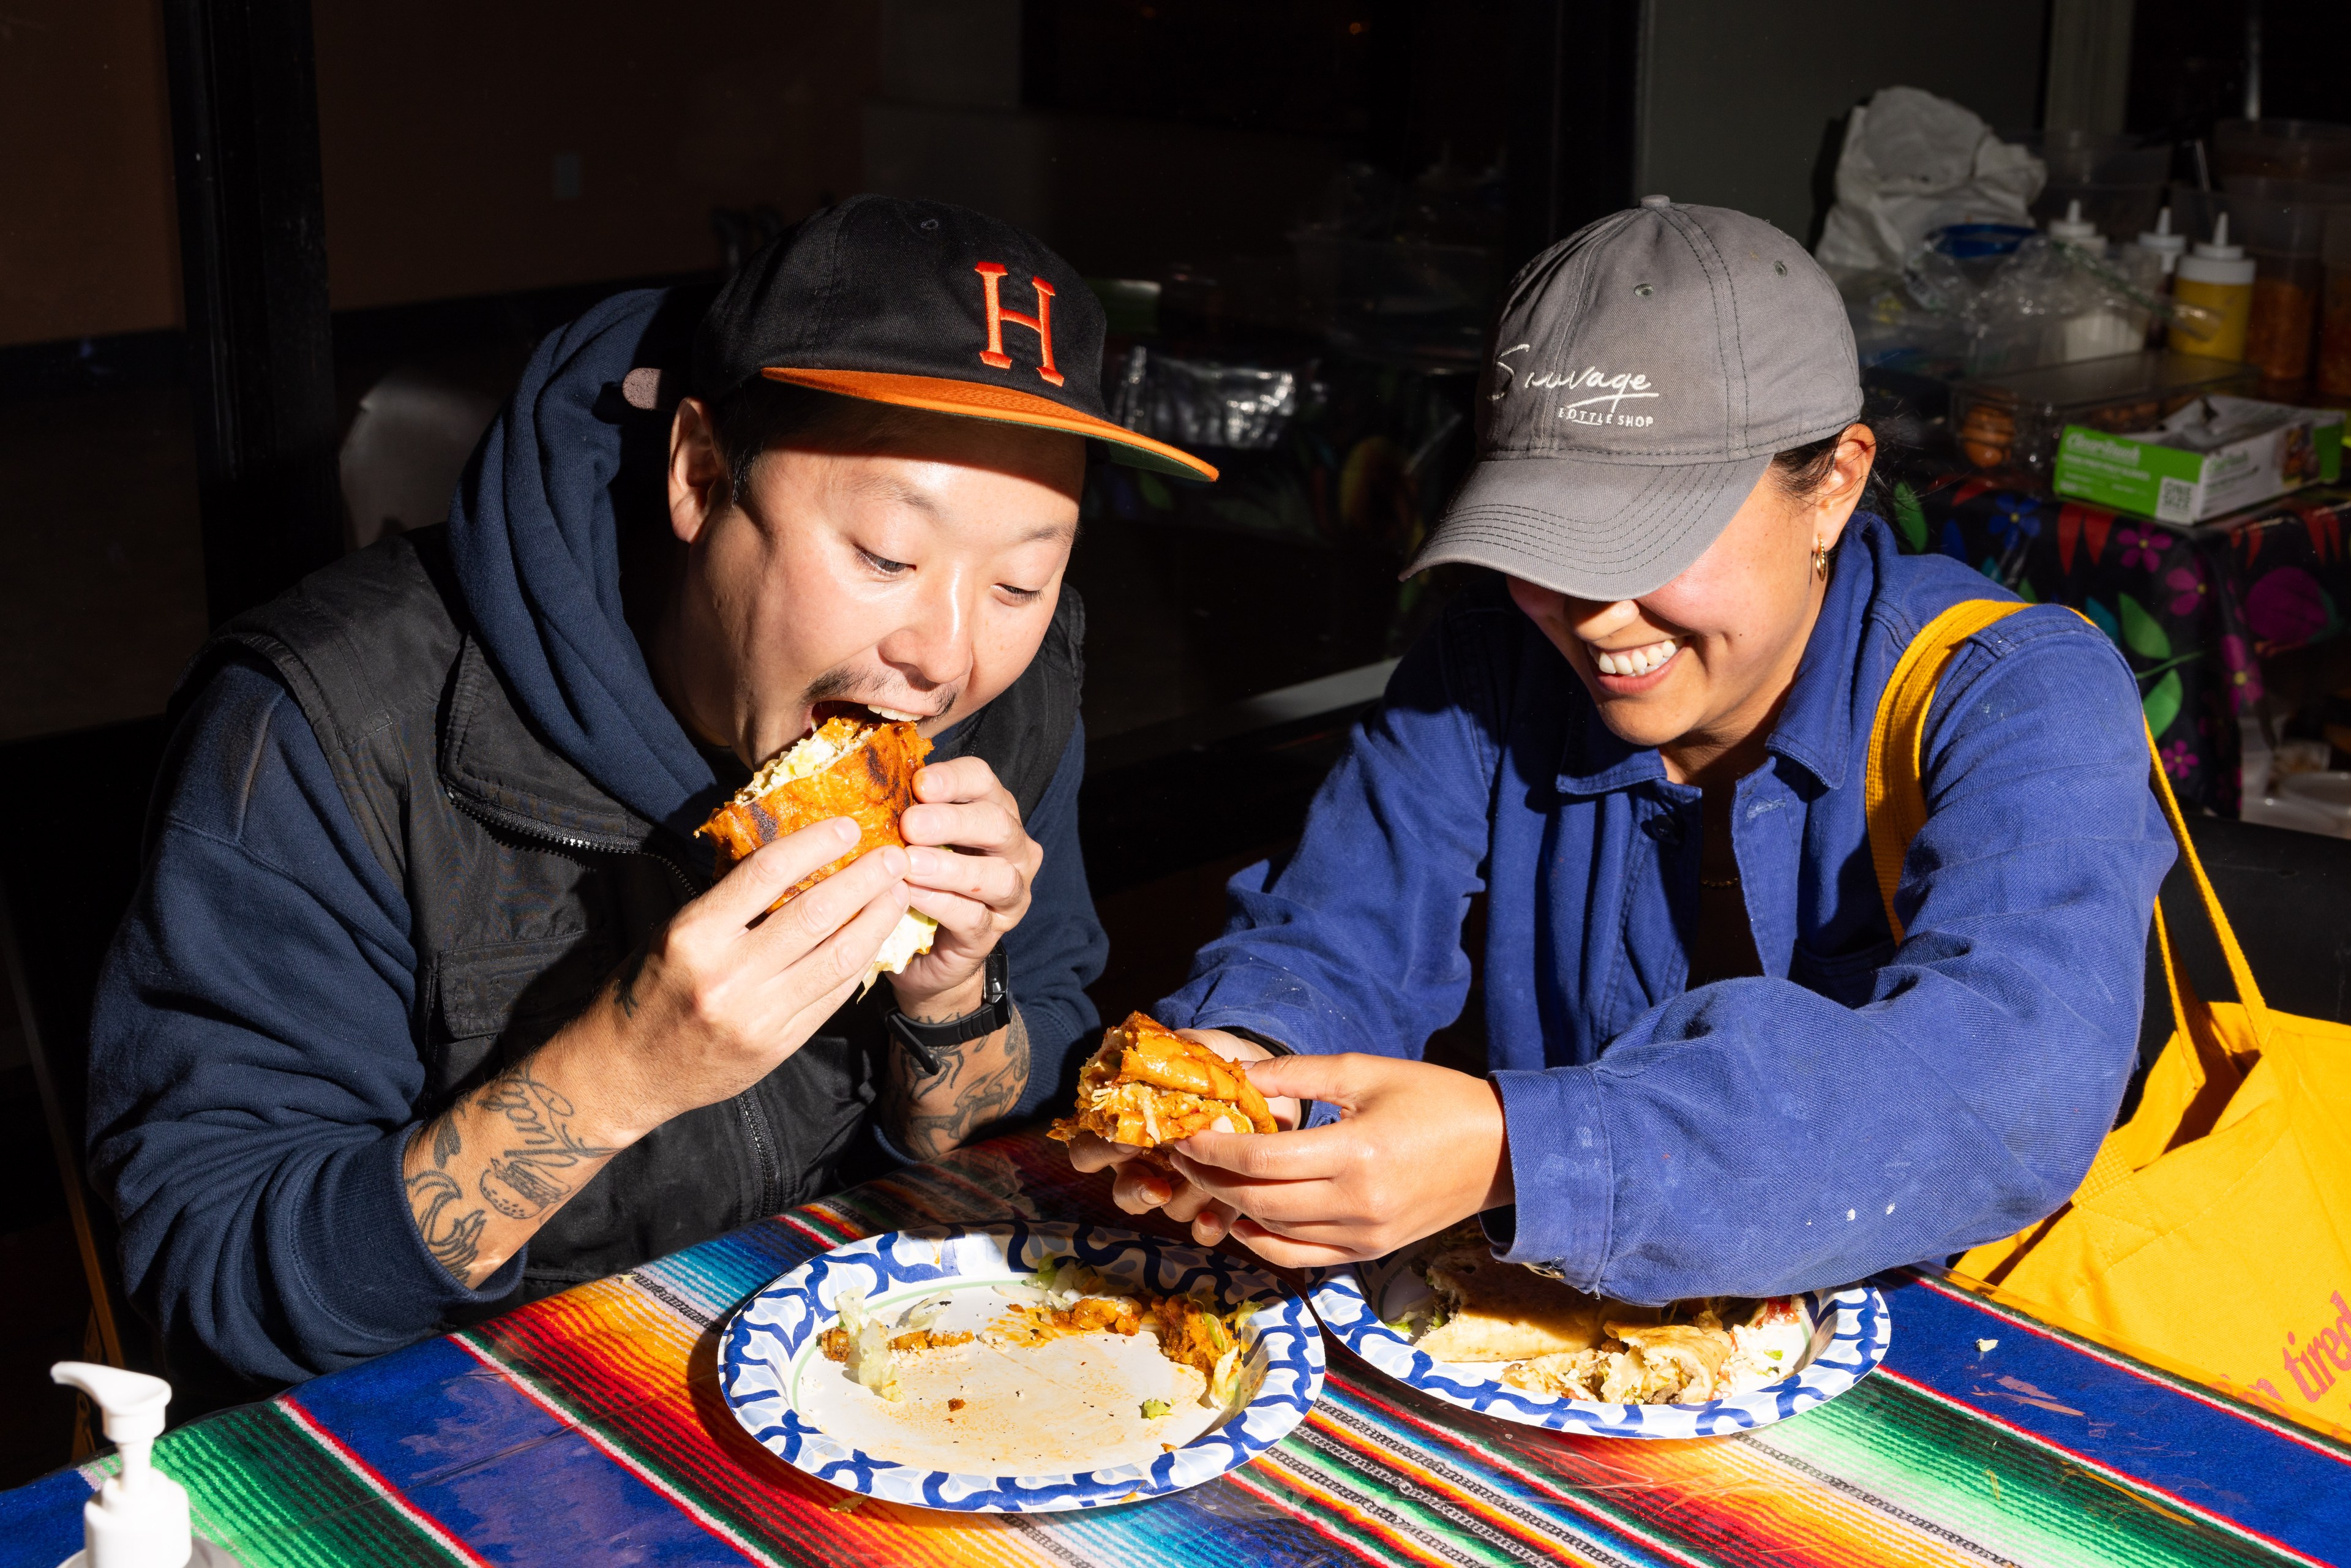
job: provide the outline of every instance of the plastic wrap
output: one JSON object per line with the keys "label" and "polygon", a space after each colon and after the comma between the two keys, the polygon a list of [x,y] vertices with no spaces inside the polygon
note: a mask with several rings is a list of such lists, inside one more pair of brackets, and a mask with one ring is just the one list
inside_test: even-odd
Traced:
{"label": "plastic wrap", "polygon": [[2133,352],[2143,340],[2151,319],[2174,318],[2182,307],[2159,292],[2159,273],[2136,252],[2112,259],[2082,246],[2034,235],[1994,262],[1948,254],[1948,243],[1929,247],[1913,257],[1904,275],[1908,292],[1921,308],[1950,319],[1966,342],[1966,371],[1978,376]]}
{"label": "plastic wrap", "polygon": [[2159,257],[2133,246],[2111,255],[2013,225],[1974,224],[1945,226],[1909,257],[1900,274],[1845,271],[1837,276],[1863,363],[1948,381],[2137,352],[2152,323],[2202,314],[2165,294]]}
{"label": "plastic wrap", "polygon": [[1278,445],[1299,408],[1302,381],[1311,378],[1311,367],[1272,367],[1179,356],[1140,343],[1131,348],[1112,390],[1110,417],[1125,427],[1186,448],[1217,447],[1245,451],[1266,451]]}
{"label": "plastic wrap", "polygon": [[1975,345],[1970,368],[1979,372],[2026,368],[2081,357],[2068,351],[2068,326],[2102,310],[2106,298],[2073,247],[2038,237],[2026,241],[1964,308]]}

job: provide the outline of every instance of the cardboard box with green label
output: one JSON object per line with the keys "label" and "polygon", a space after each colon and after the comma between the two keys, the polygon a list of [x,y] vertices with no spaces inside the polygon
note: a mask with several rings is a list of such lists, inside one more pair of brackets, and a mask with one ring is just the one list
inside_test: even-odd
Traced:
{"label": "cardboard box with green label", "polygon": [[2069,424],[2061,437],[2053,474],[2053,486],[2058,494],[2168,523],[2193,524],[2225,515],[2313,483],[2334,483],[2340,476],[2344,411],[2299,408],[2215,394],[2189,402],[2152,431],[2118,435]]}

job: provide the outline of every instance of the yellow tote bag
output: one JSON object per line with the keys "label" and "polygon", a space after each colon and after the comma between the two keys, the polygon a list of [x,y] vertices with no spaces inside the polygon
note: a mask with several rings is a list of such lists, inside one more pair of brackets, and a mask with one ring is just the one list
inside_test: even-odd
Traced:
{"label": "yellow tote bag", "polygon": [[[2214,1387],[2338,1437],[2351,1437],[2351,1026],[2269,1010],[2204,871],[2159,762],[2150,778],[2223,951],[2240,1000],[2208,1004],[2197,996],[2176,960],[2159,904],[2153,916],[2177,1023],[2130,1120],[2108,1134],[2073,1199],[2038,1226],[1966,1253],[1956,1271],[1993,1287],[2000,1299],[2083,1333],[2142,1352]],[[1922,631],[1896,666],[1876,718],[1865,790],[1874,862],[1896,940],[1904,934],[1893,903],[1904,855],[1927,814],[1919,768],[1926,719],[1939,677],[1960,642],[2024,605],[1980,600],[1953,606]]]}

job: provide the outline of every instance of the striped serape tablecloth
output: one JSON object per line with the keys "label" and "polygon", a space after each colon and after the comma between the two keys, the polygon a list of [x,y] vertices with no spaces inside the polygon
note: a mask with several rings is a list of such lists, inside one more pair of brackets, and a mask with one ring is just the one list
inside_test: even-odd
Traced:
{"label": "striped serape tablecloth", "polygon": [[[1021,1134],[897,1174],[654,1263],[168,1433],[155,1458],[191,1491],[198,1529],[252,1568],[461,1563],[561,1565],[751,1562],[841,1568],[956,1564],[1318,1568],[1345,1564],[2107,1564],[2351,1563],[2351,1450],[1923,1278],[1888,1278],[1893,1343],[1883,1367],[1844,1396],[1796,1418],[1739,1437],[1674,1442],[1614,1440],[1538,1431],[1451,1408],[1390,1382],[1333,1345],[1323,1398],[1293,1437],[1241,1470],[1186,1494],[1087,1512],[1021,1516],[950,1515],[864,1500],[794,1471],[753,1444],[722,1403],[716,1371],[716,1332],[732,1308],[779,1273],[833,1244],[904,1226],[1035,1218],[1118,1223],[1103,1178],[1075,1176],[1058,1146]],[[0,1495],[0,1563],[49,1568],[80,1547],[79,1509],[103,1467],[92,1464]]]}

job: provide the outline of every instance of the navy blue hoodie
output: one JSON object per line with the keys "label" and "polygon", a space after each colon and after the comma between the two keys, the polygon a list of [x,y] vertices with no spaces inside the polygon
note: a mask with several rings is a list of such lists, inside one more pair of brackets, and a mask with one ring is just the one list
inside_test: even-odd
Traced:
{"label": "navy blue hoodie", "polygon": [[[404,896],[361,838],[309,724],[273,672],[237,662],[218,667],[193,697],[165,759],[142,883],[102,973],[94,1009],[89,1101],[92,1174],[120,1216],[125,1286],[175,1345],[193,1340],[244,1378],[292,1382],[418,1341],[455,1312],[499,1301],[518,1282],[522,1256],[469,1291],[430,1257],[402,1197],[400,1166],[425,1087],[413,1021],[420,965]],[[663,296],[639,291],[606,301],[543,342],[469,468],[450,512],[450,548],[470,618],[509,689],[544,738],[610,793],[648,819],[688,833],[721,791],[709,763],[663,704],[622,613],[618,554],[621,434],[595,404],[633,365]],[[1051,1094],[1062,1062],[1099,1025],[1082,988],[1100,973],[1106,947],[1086,883],[1076,834],[1083,728],[1079,727],[1028,827],[1045,852],[1030,913],[1006,941],[1036,1057],[1023,1114]]]}

